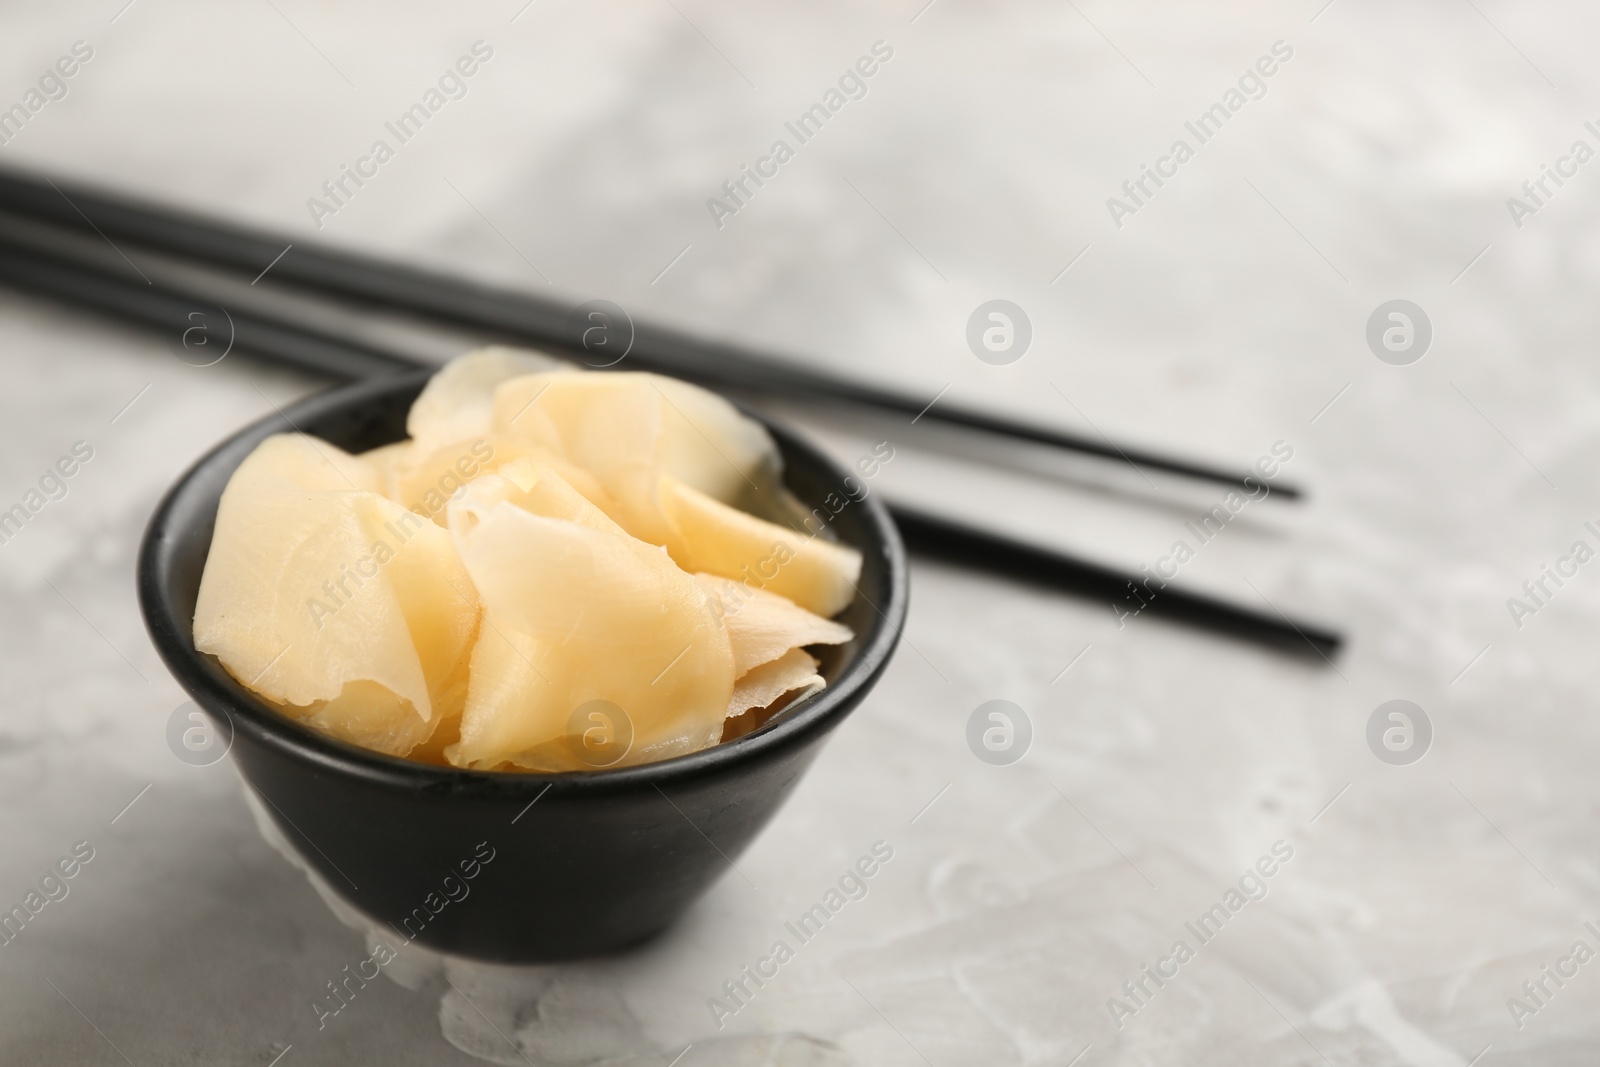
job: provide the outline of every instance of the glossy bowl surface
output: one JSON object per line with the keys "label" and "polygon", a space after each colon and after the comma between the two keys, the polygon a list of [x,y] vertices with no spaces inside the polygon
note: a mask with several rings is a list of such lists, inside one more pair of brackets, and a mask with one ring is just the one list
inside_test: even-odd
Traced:
{"label": "glossy bowl surface", "polygon": [[864,552],[859,597],[841,616],[857,638],[820,656],[828,687],[748,735],[697,753],[636,767],[569,774],[499,773],[443,768],[386,756],[337,741],[281,715],[237,683],[213,657],[196,652],[192,638],[193,612],[221,493],[238,464],[268,435],[299,430],[356,453],[404,438],[405,413],[428,377],[421,373],[356,383],[317,395],[239,432],[194,464],[156,509],[141,547],[136,578],[141,606],[153,642],[174,676],[232,743],[229,755],[285,838],[345,901],[396,935],[440,951],[502,962],[550,962],[618,951],[662,931],[723,875],[788,796],[832,729],[867,696],[897,644],[909,601],[904,551],[891,519],[875,495],[851,500],[844,470],[792,434],[768,424],[784,456],[788,486],[806,505],[827,509],[847,501],[829,523],[839,538]]}

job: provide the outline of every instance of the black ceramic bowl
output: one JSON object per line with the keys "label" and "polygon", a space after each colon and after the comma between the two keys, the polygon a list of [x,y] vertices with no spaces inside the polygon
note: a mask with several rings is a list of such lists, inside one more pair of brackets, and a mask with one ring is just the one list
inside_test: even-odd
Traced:
{"label": "black ceramic bowl", "polygon": [[[729,867],[788,796],[832,729],[866,697],[897,643],[908,605],[904,550],[888,513],[874,496],[848,503],[831,522],[839,537],[864,553],[859,597],[840,617],[858,636],[822,657],[827,688],[753,733],[704,751],[643,766],[570,774],[496,773],[449,769],[388,757],[332,739],[279,714],[233,680],[215,658],[194,650],[191,624],[220,496],[233,471],[264,437],[297,428],[355,453],[404,438],[408,408],[427,378],[421,373],[349,385],[317,396],[241,431],[200,460],[172,489],[153,515],[138,561],[139,600],[153,641],[175,678],[223,731],[232,726],[231,755],[248,786],[269,802],[264,807],[311,867],[355,908],[404,937],[448,953],[504,962],[550,962],[616,951],[656,934],[675,920]],[[786,465],[786,482],[803,502],[816,507],[832,492],[846,497],[845,472],[805,443],[772,425]]]}

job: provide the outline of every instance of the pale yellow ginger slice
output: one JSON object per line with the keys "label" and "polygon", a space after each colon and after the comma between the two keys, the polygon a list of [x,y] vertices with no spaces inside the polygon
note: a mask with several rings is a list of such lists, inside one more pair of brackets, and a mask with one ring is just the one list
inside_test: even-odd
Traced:
{"label": "pale yellow ginger slice", "polygon": [[[535,514],[504,498],[483,509],[474,485],[451,510],[451,527],[460,557],[484,600],[486,628],[475,653],[460,743],[447,753],[458,766],[490,768],[507,764],[534,769],[585,769],[636,764],[704,748],[717,742],[734,681],[733,653],[716,608],[699,583],[679,569],[662,550],[602,525],[603,516],[588,516],[589,522]],[[576,507],[576,493],[554,504],[540,504],[539,487],[544,481],[552,499],[560,494],[555,475],[546,471],[530,493],[517,487],[525,503],[557,510]],[[587,759],[584,739],[597,729],[594,708],[603,710],[605,739],[624,739]],[[486,498],[510,491],[489,481],[481,489]]]}
{"label": "pale yellow ginger slice", "polygon": [[594,476],[526,438],[504,435],[490,434],[484,437],[453,442],[424,455],[413,448],[405,457],[391,466],[386,483],[386,492],[392,499],[443,527],[447,525],[447,506],[464,486],[480,477],[523,459],[533,460],[538,466],[552,468],[588,499],[609,510],[615,510],[615,504]]}
{"label": "pale yellow ginger slice", "polygon": [[721,503],[683,483],[664,477],[660,483],[659,500],[670,533],[666,543],[674,559],[687,571],[704,572],[738,580],[787,598],[806,610],[825,617],[833,616],[854,600],[863,560],[858,550],[815,536],[787,529]]}
{"label": "pale yellow ginger slice", "polygon": [[783,596],[711,574],[699,573],[694,576],[719,604],[721,618],[729,634],[736,674],[742,677],[756,667],[778,659],[795,649],[820,644],[842,644],[852,639],[853,633],[848,627],[802,608]]}
{"label": "pale yellow ginger slice", "polygon": [[769,503],[782,498],[776,486],[780,465],[775,446],[763,428],[715,395],[685,383],[648,374],[603,374],[531,375],[506,381],[495,394],[495,429],[533,441],[591,473],[612,499],[606,511],[635,537],[666,547],[683,570],[708,572],[764,586],[822,615],[834,615],[853,599],[862,559],[854,549],[759,518],[729,503],[761,496]]}
{"label": "pale yellow ginger slice", "polygon": [[526,375],[571,372],[575,370],[548,355],[537,351],[499,346],[490,346],[472,351],[451,360],[435,373],[414,402],[407,419],[407,433],[416,442],[418,452],[425,455],[453,442],[479,439],[490,435],[495,391],[505,381]]}
{"label": "pale yellow ginger slice", "polygon": [[419,442],[407,442],[407,452],[386,470],[385,489],[390,498],[410,510],[442,527],[446,527],[446,508],[451,498],[475,478],[529,451],[531,446],[482,436],[450,442],[429,452],[421,448]]}
{"label": "pale yellow ginger slice", "polygon": [[537,515],[574,522],[605,532],[625,535],[625,531],[602,510],[576,489],[568,479],[564,468],[545,459],[527,456],[506,464],[497,473],[484,475],[465,488],[448,510],[450,529],[458,536],[468,533],[500,503],[509,503]]}
{"label": "pale yellow ginger slice", "polygon": [[377,493],[378,479],[371,466],[331,445],[299,435],[278,435],[263,442],[240,466],[222,495],[212,542],[197,601],[194,633],[197,650],[215,655],[234,676],[258,694],[341,739],[398,756],[426,741],[442,721],[458,713],[465,699],[466,666],[478,621],[478,604],[470,578],[455,555],[449,535]]}
{"label": "pale yellow ginger slice", "polygon": [[681,380],[655,375],[642,375],[663,400],[662,466],[665,472],[717,500],[747,506],[781,486],[782,462],[775,443],[763,425],[739,412],[733,404],[714,393]]}
{"label": "pale yellow ginger slice", "polygon": [[[509,625],[500,625],[489,613],[473,654],[468,708],[463,720],[470,725],[465,737],[475,741],[484,740],[478,725],[513,726],[520,709],[535,705],[548,678],[564,669],[558,658],[552,662],[551,653],[559,650]],[[451,529],[466,538],[502,503],[549,518],[564,520],[619,537],[628,537],[621,528],[568,483],[557,466],[528,456],[501,467],[499,473],[482,476],[467,487],[450,508]],[[578,770],[620,763],[633,745],[630,723],[610,723],[617,735],[609,746],[584,746],[585,733],[592,742],[594,723],[589,717],[579,717],[585,732],[569,737],[569,723],[556,723],[557,732],[546,740],[522,748],[509,762],[526,769],[553,771]],[[460,761],[471,757],[459,748],[446,751]],[[498,760],[488,759],[476,765],[493,766]]]}
{"label": "pale yellow ginger slice", "polygon": [[729,719],[754,709],[767,708],[785,695],[798,690],[820,690],[827,684],[818,671],[819,662],[802,648],[793,648],[777,658],[755,667],[736,680],[726,713]]}
{"label": "pale yellow ginger slice", "polygon": [[656,478],[665,472],[718,500],[746,504],[749,496],[775,493],[782,462],[767,430],[719,396],[681,381],[639,371],[557,375],[543,374],[509,380],[496,391],[493,425],[500,432],[529,437],[595,475],[623,506],[643,512],[638,519],[648,525]]}
{"label": "pale yellow ginger slice", "polygon": [[[547,706],[555,681],[563,677],[556,654],[559,646],[518,631],[497,621],[492,611],[485,611],[482,629],[472,652],[468,692],[456,745],[444,749],[444,755],[452,765],[490,770],[506,766],[529,770],[554,771],[585,769],[566,741],[569,718]],[[548,721],[535,720],[541,713]]]}
{"label": "pale yellow ginger slice", "polygon": [[602,374],[538,375],[512,379],[496,392],[494,425],[497,432],[526,440],[590,473],[614,502],[611,516],[635,536],[661,545],[666,531],[654,501],[652,487],[661,467],[662,407],[661,395],[633,374],[606,373]]}
{"label": "pale yellow ginger slice", "polygon": [[246,478],[253,482],[252,494],[295,492],[381,491],[380,479],[372,464],[320,439],[297,433],[286,433],[267,437],[246,459],[232,477],[224,495],[231,489],[235,480]]}
{"label": "pale yellow ginger slice", "polygon": [[532,373],[559,373],[565,365],[542,353],[491,345],[448,361],[428,382],[408,412],[407,428],[411,438],[361,454],[379,474],[380,490],[391,499],[444,527],[447,501],[471,479],[531,450],[530,443],[499,441],[491,431],[493,394],[502,381]]}
{"label": "pale yellow ginger slice", "polygon": [[353,680],[345,683],[339,695],[331,700],[318,700],[304,707],[274,701],[280,711],[338,739],[375,751],[396,756],[411,756],[438,732],[440,720],[426,721],[420,718],[411,702],[380,683],[368,680]]}
{"label": "pale yellow ginger slice", "polygon": [[414,462],[413,441],[403,440],[358,454],[356,458],[364,462],[376,475],[378,491],[390,499],[403,503],[398,493],[399,481],[403,474]]}

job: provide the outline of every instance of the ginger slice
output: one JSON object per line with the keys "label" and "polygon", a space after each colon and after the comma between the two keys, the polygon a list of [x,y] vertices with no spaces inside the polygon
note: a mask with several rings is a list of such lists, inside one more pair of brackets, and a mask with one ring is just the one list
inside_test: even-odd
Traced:
{"label": "ginger slice", "polygon": [[[730,642],[709,595],[661,550],[611,528],[603,515],[583,513],[578,520],[535,514],[507,498],[482,506],[507,487],[488,482],[481,501],[471,489],[451,510],[451,526],[460,556],[484,600],[486,626],[474,654],[460,741],[447,755],[459,766],[487,768],[508,764],[536,769],[571,769],[640,763],[705,747],[717,741],[735,678]],[[573,489],[563,494],[556,473],[542,473],[548,494],[542,501],[537,483],[521,502],[555,512],[587,503]],[[582,742],[592,736],[590,707],[606,708],[606,726],[620,740],[591,761]]]}
{"label": "ginger slice", "polygon": [[658,497],[671,534],[665,544],[683,569],[739,580],[785,597],[815,614],[831,618],[854,600],[862,563],[861,554],[853,548],[784,528],[717,501],[683,483],[663,477]]}
{"label": "ginger slice", "polygon": [[802,648],[793,648],[779,657],[755,667],[737,680],[726,713],[730,719],[753,709],[767,708],[784,695],[800,689],[814,690],[823,688],[827,683],[818,672],[818,661]]}
{"label": "ginger slice", "polygon": [[230,673],[261,696],[339,738],[393,755],[405,755],[463,706],[468,656],[478,625],[478,603],[469,576],[456,557],[448,534],[376,493],[377,475],[357,457],[300,434],[269,437],[242,464],[223,493],[196,607],[194,633],[197,650],[216,655]]}
{"label": "ginger slice", "polygon": [[[826,685],[819,677],[798,678],[799,665],[784,664],[783,670],[798,681],[797,687],[780,693],[766,705],[751,707],[736,714],[731,714],[725,719],[720,743],[725,743],[753,732],[772,721],[795,704]],[[770,668],[775,674],[779,669],[775,662],[757,669],[764,672]],[[764,680],[753,676],[750,680],[752,686]],[[774,691],[780,686],[772,684],[766,692]],[[730,710],[736,705],[731,701]],[[760,699],[753,696],[748,699]]]}
{"label": "ginger slice", "polygon": [[647,533],[657,476],[665,472],[721,501],[748,504],[749,498],[775,496],[780,483],[781,459],[767,430],[721,397],[684,382],[649,373],[610,372],[586,374],[532,375],[507,381],[495,392],[494,427],[498,432],[527,437],[593,473],[622,506],[640,512],[637,518]]}
{"label": "ginger slice", "polygon": [[470,531],[500,503],[509,503],[537,515],[575,522],[594,529],[625,536],[625,531],[588,497],[577,490],[567,477],[568,469],[546,459],[527,456],[506,464],[496,473],[482,476],[464,489],[449,509],[450,530],[458,536]]}
{"label": "ginger slice", "polygon": [[495,434],[452,442],[424,454],[411,442],[387,446],[360,455],[378,470],[383,494],[443,527],[447,526],[446,510],[451,500],[476,479],[525,458],[542,467],[552,467],[584,496],[606,510],[615,511],[616,504],[594,476],[526,438]]}
{"label": "ginger slice", "polygon": [[360,453],[355,457],[365,463],[376,474],[378,491],[390,499],[403,503],[397,490],[399,480],[405,470],[414,463],[414,443],[410,439],[383,446]]}
{"label": "ginger slice", "polygon": [[699,573],[694,577],[714,597],[720,608],[721,618],[729,633],[736,673],[741,676],[798,648],[821,644],[843,644],[855,636],[848,627],[802,608],[783,596],[711,574]]}
{"label": "ginger slice", "polygon": [[703,571],[762,585],[822,615],[834,615],[853,599],[862,559],[854,549],[762,519],[733,505],[756,498],[773,509],[785,498],[779,486],[780,459],[765,429],[713,394],[685,383],[647,374],[594,374],[532,375],[507,381],[496,390],[494,424],[496,431],[530,441],[591,473],[611,499],[603,508],[633,536],[666,548],[686,571]]}
{"label": "ginger slice", "polygon": [[500,346],[488,346],[452,359],[433,375],[412,405],[407,418],[407,432],[419,453],[425,455],[453,442],[487,437],[491,432],[495,391],[504,381],[532,374],[577,373],[574,369],[541,352]]}

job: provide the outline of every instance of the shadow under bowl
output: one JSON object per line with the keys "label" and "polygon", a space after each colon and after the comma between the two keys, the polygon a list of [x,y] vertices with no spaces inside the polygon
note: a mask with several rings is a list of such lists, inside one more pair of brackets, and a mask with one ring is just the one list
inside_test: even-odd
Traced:
{"label": "shadow under bowl", "polygon": [[566,774],[484,772],[438,767],[383,755],[338,741],[282,715],[235,681],[215,658],[194,649],[191,624],[221,494],[237,466],[269,435],[300,430],[356,453],[405,438],[405,415],[429,375],[420,373],[357,383],[317,395],[239,432],[204,457],[179,480],[155,511],[141,547],[136,578],[141,606],[153,642],[175,678],[231,741],[230,756],[285,838],[340,896],[379,925],[441,952],[505,963],[555,962],[618,951],[665,930],[723,875],[790,794],[831,730],[867,696],[897,644],[908,605],[905,553],[888,512],[875,497],[851,499],[842,468],[785,430],[768,424],[785,461],[787,487],[810,509],[847,501],[828,524],[841,540],[864,553],[858,597],[839,617],[857,636],[820,656],[827,687],[754,732],[697,753],[634,767]]}

